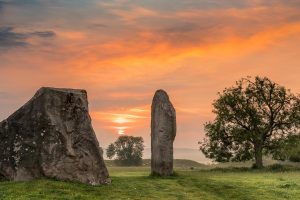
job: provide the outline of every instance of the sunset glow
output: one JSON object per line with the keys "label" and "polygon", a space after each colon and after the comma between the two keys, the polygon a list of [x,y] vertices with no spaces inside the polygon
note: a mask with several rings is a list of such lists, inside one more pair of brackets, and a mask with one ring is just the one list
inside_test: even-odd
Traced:
{"label": "sunset glow", "polygon": [[118,134],[120,135],[124,135],[125,134],[125,130],[120,129],[119,131],[118,129]]}
{"label": "sunset glow", "polygon": [[[112,128],[114,134],[115,133],[116,133],[120,135],[126,134],[129,130],[130,128],[135,127],[135,128],[139,126],[139,122],[143,124],[144,121],[149,119],[148,112],[145,110],[137,108],[133,108],[124,111],[122,111],[126,113],[120,114],[101,112],[92,112],[91,114],[93,119],[98,120],[102,122],[102,126],[108,129],[108,130]],[[124,114],[127,113],[129,114]]]}
{"label": "sunset glow", "polygon": [[133,121],[122,117],[119,117],[117,118],[112,122],[114,122],[118,124],[123,124],[128,123]]}
{"label": "sunset glow", "polygon": [[43,86],[86,89],[88,93],[90,113],[95,131],[101,145],[105,147],[120,135],[143,136],[146,146],[150,147],[150,114],[152,97],[157,89],[163,89],[167,91],[176,109],[178,124],[178,132],[175,147],[199,148],[197,143],[204,135],[203,124],[214,117],[211,104],[217,97],[217,93],[234,84],[236,80],[246,76],[267,76],[274,81],[289,88],[295,93],[300,93],[299,77],[300,73],[300,2],[293,0],[260,1],[254,0],[241,1],[237,0],[187,0],[142,0],[138,1],[120,0],[103,1],[87,0],[69,1],[65,0],[43,1],[0,0],[0,120],[4,119],[29,100],[38,89]]}

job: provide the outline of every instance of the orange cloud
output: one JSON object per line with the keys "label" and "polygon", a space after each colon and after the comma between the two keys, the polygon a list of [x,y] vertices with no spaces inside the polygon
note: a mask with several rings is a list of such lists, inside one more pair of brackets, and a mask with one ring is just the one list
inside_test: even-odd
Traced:
{"label": "orange cloud", "polygon": [[[106,145],[114,140],[120,134],[142,135],[149,146],[150,122],[150,105],[155,89],[166,89],[178,113],[178,136],[176,145],[197,147],[197,139],[203,137],[202,124],[213,118],[211,104],[216,97],[216,93],[224,88],[233,84],[235,80],[248,75],[266,75],[296,92],[300,91],[299,78],[300,26],[299,7],[282,3],[265,5],[260,1],[247,1],[247,6],[183,9],[178,8],[174,9],[150,7],[138,5],[121,0],[101,1],[95,11],[91,8],[73,11],[82,14],[76,20],[61,13],[64,18],[60,25],[51,17],[42,24],[56,33],[56,37],[48,41],[35,38],[29,39],[30,46],[23,48],[0,50],[0,94],[7,95],[7,98],[0,98],[2,112],[0,116],[4,118],[30,98],[37,88],[44,86],[85,88],[88,92],[93,123],[99,138]],[[95,24],[103,24],[102,28],[92,26]],[[35,26],[42,26],[39,21]]]}
{"label": "orange cloud", "polygon": [[135,128],[146,125],[146,124],[149,119],[149,111],[142,108],[130,108],[125,110],[121,113],[107,112],[99,112],[95,111],[91,112],[91,115],[93,119],[102,123],[104,127],[105,127],[110,131],[111,129],[116,130],[119,135],[125,134],[128,130],[132,128],[132,126],[135,126]]}
{"label": "orange cloud", "polygon": [[[112,38],[102,44],[100,35],[90,35],[87,44],[83,44],[82,48],[78,49],[72,45],[69,49],[67,45],[61,48],[61,52],[67,52],[77,49],[78,53],[74,51],[74,57],[68,60],[66,65],[71,66],[74,71],[88,76],[95,79],[102,79],[103,70],[113,71],[117,74],[123,74],[126,76],[117,76],[111,75],[111,79],[125,80],[131,77],[138,77],[153,73],[155,71],[164,74],[173,70],[180,61],[194,57],[204,57],[214,55],[223,56],[227,56],[239,54],[248,54],[252,52],[258,51],[263,48],[268,48],[268,45],[276,42],[293,34],[299,33],[299,21],[290,21],[290,19],[297,15],[299,9],[280,5],[273,7],[255,7],[240,9],[193,10],[177,12],[170,18],[174,21],[179,21],[177,25],[184,22],[181,20],[189,20],[189,24],[183,24],[183,26],[167,28],[149,27],[139,24],[135,25],[120,38]],[[207,19],[212,22],[203,26],[198,23]],[[140,11],[136,11],[131,14],[139,16]],[[150,16],[158,18],[162,17],[160,13],[155,16]],[[138,17],[134,17],[129,20],[135,20]],[[137,10],[144,10],[139,7]]]}

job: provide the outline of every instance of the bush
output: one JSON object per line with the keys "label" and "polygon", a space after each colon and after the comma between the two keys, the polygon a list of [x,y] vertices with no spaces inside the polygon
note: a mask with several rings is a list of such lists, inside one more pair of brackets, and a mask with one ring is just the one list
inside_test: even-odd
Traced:
{"label": "bush", "polygon": [[300,162],[300,151],[298,152],[297,152],[294,154],[290,156],[289,160],[292,162]]}

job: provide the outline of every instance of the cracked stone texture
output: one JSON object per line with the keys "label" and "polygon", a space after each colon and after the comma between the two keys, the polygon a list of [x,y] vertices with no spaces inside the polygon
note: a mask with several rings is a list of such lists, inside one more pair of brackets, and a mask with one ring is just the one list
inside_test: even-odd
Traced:
{"label": "cracked stone texture", "polygon": [[78,181],[84,183],[95,185],[110,183],[109,175],[101,154],[99,144],[91,124],[91,119],[88,112],[88,107],[87,94],[85,90],[46,88],[41,88],[30,101],[23,106],[8,118],[0,123],[0,179],[15,181],[25,181],[37,178],[46,177],[64,180]]}
{"label": "cracked stone texture", "polygon": [[157,174],[163,176],[169,176],[173,174],[173,144],[176,134],[176,113],[174,108],[172,104],[169,99],[169,97],[166,92],[162,90],[159,90],[155,93],[152,104],[151,123],[151,166],[152,174]]}

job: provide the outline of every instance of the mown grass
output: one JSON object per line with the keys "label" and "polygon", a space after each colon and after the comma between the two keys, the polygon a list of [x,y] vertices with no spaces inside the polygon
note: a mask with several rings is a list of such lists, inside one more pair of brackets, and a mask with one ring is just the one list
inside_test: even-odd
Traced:
{"label": "mown grass", "polygon": [[88,200],[101,199],[194,199],[199,200],[204,199],[212,200],[224,199],[263,200],[290,199],[300,200],[300,171],[279,172],[250,170],[246,171],[240,170],[227,170],[223,171],[219,170],[190,170],[179,168],[176,169],[176,175],[169,178],[149,177],[149,167],[110,167],[109,169],[112,180],[112,184],[104,186],[91,186],[78,183],[66,182],[45,179],[26,182],[0,182],[0,199],[15,200],[32,200],[49,199],[68,200],[75,199],[79,200],[84,199]]}

